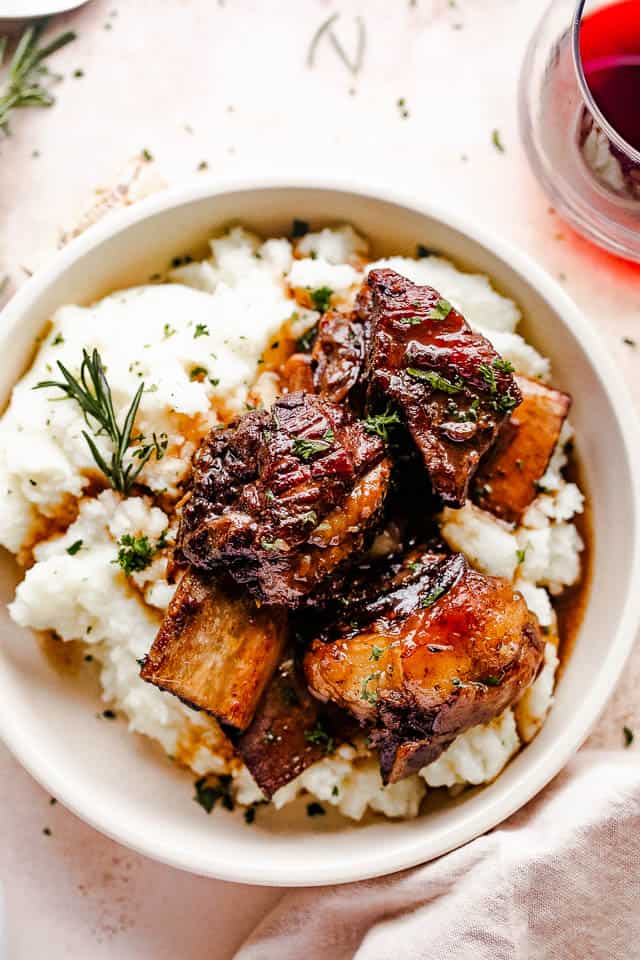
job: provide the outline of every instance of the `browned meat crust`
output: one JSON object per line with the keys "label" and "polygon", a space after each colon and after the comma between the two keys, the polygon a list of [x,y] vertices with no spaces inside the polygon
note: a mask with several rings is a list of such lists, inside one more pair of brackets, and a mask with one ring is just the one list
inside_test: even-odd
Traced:
{"label": "browned meat crust", "polygon": [[281,787],[300,774],[313,763],[323,758],[332,746],[332,738],[319,718],[320,704],[310,695],[303,676],[290,651],[278,667],[261,700],[250,726],[240,735],[230,734],[235,748],[264,794],[269,799]]}
{"label": "browned meat crust", "polygon": [[545,473],[571,405],[571,398],[566,394],[519,375],[516,379],[523,398],[522,402],[501,429],[495,444],[482,461],[474,482],[474,500],[481,507],[507,521],[517,523],[539,492],[538,484]]}
{"label": "browned meat crust", "polygon": [[320,320],[312,355],[315,368],[314,373],[314,381],[317,392],[333,402],[343,402],[353,391],[361,377],[368,345],[368,326],[359,317],[357,313],[343,313],[336,311],[328,311]]}
{"label": "browned meat crust", "polygon": [[350,711],[370,732],[370,744],[378,747],[384,782],[395,782],[437,758],[457,735],[477,724],[489,721],[518,699],[537,674],[542,662],[544,645],[536,617],[529,612],[524,601],[505,579],[484,576],[472,570],[461,555],[426,554],[410,556],[386,585],[382,581],[376,599],[365,599],[360,609],[349,608],[346,619],[332,626],[330,643],[316,638],[305,658],[305,674],[312,693],[324,701],[331,700]]}
{"label": "browned meat crust", "polygon": [[422,456],[434,491],[445,504],[459,508],[465,501],[470,481],[482,456],[493,442],[500,426],[522,399],[509,367],[485,338],[472,330],[459,312],[430,287],[416,285],[388,268],[369,272],[360,301],[360,315],[368,314],[371,327],[371,343],[364,372],[369,407],[391,400],[401,413]]}
{"label": "browned meat crust", "polygon": [[205,574],[189,571],[182,578],[160,630],[141,668],[141,678],[177,696],[189,705],[209,712],[223,722],[242,730],[250,723],[257,705],[282,655],[287,635],[287,620],[285,611],[264,606],[260,607],[233,583],[217,583]]}
{"label": "browned meat crust", "polygon": [[370,530],[375,527],[387,493],[390,469],[382,441],[368,433],[344,408],[310,395],[295,392],[279,399],[270,410],[253,412],[225,431],[211,430],[194,459],[190,492],[183,507],[177,549],[194,567],[211,570],[225,569],[257,597],[269,603],[295,606],[352,553],[361,550]]}
{"label": "browned meat crust", "polygon": [[[432,288],[416,285],[390,270],[372,270],[363,285],[353,313],[327,312],[320,321],[313,354],[294,354],[279,368],[283,395],[270,410],[253,411],[225,429],[211,431],[196,454],[182,510],[175,562],[188,567],[142,670],[143,678],[218,717],[267,798],[352,733],[354,723],[367,731],[371,745],[378,748],[384,782],[394,782],[437,758],[459,733],[494,718],[520,697],[541,667],[544,645],[536,618],[506,580],[478,574],[434,537],[433,514],[440,504],[463,505],[473,476],[476,502],[507,520],[518,520],[535,495],[569,407],[569,397],[522,377],[516,379],[486,339],[470,330],[463,317]],[[287,643],[289,621],[305,656],[303,675]],[[378,552],[364,553],[384,523],[387,533]],[[395,418],[392,435],[379,426]]]}

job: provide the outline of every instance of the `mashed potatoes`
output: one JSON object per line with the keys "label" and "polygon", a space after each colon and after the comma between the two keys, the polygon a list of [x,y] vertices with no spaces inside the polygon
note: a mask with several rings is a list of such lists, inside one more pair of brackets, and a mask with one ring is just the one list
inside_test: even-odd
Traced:
{"label": "mashed potatoes", "polygon": [[[237,801],[248,804],[261,799],[256,783],[232,753],[216,722],[139,679],[137,661],[147,652],[174,590],[165,579],[168,548],[173,537],[171,509],[198,441],[217,420],[243,411],[260,366],[261,355],[294,312],[295,333],[302,333],[316,322],[319,313],[298,303],[311,291],[327,286],[338,302],[349,302],[369,264],[366,241],[347,226],[307,234],[292,245],[288,239],[262,240],[238,227],[211,241],[211,258],[183,264],[169,272],[169,283],[147,285],[112,295],[89,307],[66,306],[55,312],[32,367],[15,389],[0,427],[0,543],[30,564],[9,611],[20,626],[53,631],[63,640],[85,641],[99,665],[104,700],[127,717],[129,728],[150,737],[197,773],[231,773]],[[420,774],[383,789],[376,763],[363,745],[344,745],[276,793],[273,803],[281,808],[303,791],[357,820],[369,809],[390,817],[414,817],[428,788],[445,787],[455,790],[492,780],[516,751],[538,731],[551,704],[557,660],[556,618],[550,598],[579,579],[581,541],[572,519],[583,508],[580,490],[564,479],[565,447],[572,434],[567,426],[541,485],[541,492],[516,529],[468,503],[462,510],[443,510],[440,531],[452,548],[463,552],[478,570],[507,577],[516,584],[548,635],[544,670],[520,702],[489,724],[469,730]],[[122,418],[141,382],[145,387],[136,426],[145,436],[167,434],[167,454],[146,464],[141,477],[152,495],[125,497],[111,490],[91,493],[95,465],[82,433],[86,427],[80,408],[53,389],[32,390],[38,381],[58,378],[57,360],[77,374],[83,348],[100,350],[112,389],[117,416]],[[523,375],[548,380],[550,363],[516,332],[520,314],[515,303],[495,293],[486,277],[461,273],[444,258],[394,258],[377,262],[437,288]],[[117,560],[129,538],[145,541],[145,562],[136,569]],[[257,379],[265,403],[274,391],[268,372]],[[109,450],[104,438],[97,438],[103,454]]]}

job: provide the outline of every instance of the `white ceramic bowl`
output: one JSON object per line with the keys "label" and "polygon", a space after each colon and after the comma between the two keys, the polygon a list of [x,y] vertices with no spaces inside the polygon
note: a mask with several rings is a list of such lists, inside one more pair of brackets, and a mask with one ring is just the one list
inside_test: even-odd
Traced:
{"label": "white ceramic bowl", "polygon": [[[3,606],[0,616],[0,735],[27,769],[71,810],[103,832],[149,856],[187,870],[229,880],[282,885],[339,883],[388,873],[431,859],[489,830],[531,798],[561,769],[585,738],[612,691],[632,644],[640,606],[640,596],[634,588],[639,570],[637,436],[629,402],[605,350],[564,292],[525,256],[507,244],[428,206],[350,185],[307,182],[293,185],[273,182],[216,182],[163,193],[102,221],[63,250],[48,267],[28,282],[4,311],[0,323],[0,406],[30,360],[35,338],[57,305],[87,302],[146,277],[165,266],[173,255],[197,246],[224,223],[237,219],[266,234],[286,233],[294,216],[317,225],[347,220],[372,240],[374,253],[413,252],[418,241],[443,251],[464,267],[490,274],[499,289],[514,298],[524,310],[523,334],[553,360],[554,381],[575,397],[572,414],[594,517],[594,563],[589,602],[575,647],[558,686],[555,704],[541,733],[492,784],[432,809],[419,819],[403,822],[375,820],[359,826],[330,816],[309,820],[297,810],[260,814],[249,828],[240,816],[220,810],[207,817],[192,800],[191,777],[171,765],[139,737],[127,735],[123,724],[96,722],[97,690],[87,683],[85,673],[55,672],[30,635],[11,623]],[[0,595],[9,600],[19,573],[6,553],[0,561]]]}

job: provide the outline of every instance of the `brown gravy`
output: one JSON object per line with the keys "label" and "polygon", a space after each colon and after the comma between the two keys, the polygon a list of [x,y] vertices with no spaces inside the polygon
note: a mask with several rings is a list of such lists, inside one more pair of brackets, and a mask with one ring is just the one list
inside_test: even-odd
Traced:
{"label": "brown gravy", "polygon": [[578,457],[572,452],[564,472],[567,480],[577,483],[585,495],[584,512],[576,516],[573,520],[584,543],[584,549],[581,554],[581,577],[577,584],[567,589],[558,597],[553,599],[553,605],[558,618],[559,648],[560,665],[558,677],[560,677],[573,650],[584,615],[588,601],[591,581],[594,550],[592,510],[584,473]]}
{"label": "brown gravy", "polygon": [[91,655],[89,650],[83,642],[78,640],[64,641],[52,631],[35,631],[38,646],[49,664],[56,672],[75,675],[80,671],[87,656]]}

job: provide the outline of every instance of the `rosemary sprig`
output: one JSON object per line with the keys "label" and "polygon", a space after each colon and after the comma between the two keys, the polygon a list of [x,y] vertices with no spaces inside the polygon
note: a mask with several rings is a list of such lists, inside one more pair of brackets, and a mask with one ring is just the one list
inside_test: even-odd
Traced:
{"label": "rosemary sprig", "polygon": [[307,64],[310,69],[314,66],[315,55],[317,47],[324,34],[328,31],[339,17],[339,13],[334,13],[319,26],[315,32],[312,38],[308,52],[307,59]]}
{"label": "rosemary sprig", "polygon": [[[38,382],[33,389],[53,387],[59,389],[69,398],[75,400],[82,410],[87,424],[96,436],[106,433],[113,445],[110,463],[106,461],[98,449],[94,440],[86,431],[82,432],[97,465],[114,489],[127,495],[144,467],[153,454],[158,461],[164,456],[168,441],[166,434],[154,435],[150,443],[142,435],[132,436],[133,427],[144,389],[144,383],[141,383],[120,427],[114,410],[111,389],[105,375],[105,369],[98,350],[94,349],[91,355],[83,348],[83,358],[78,379],[58,360],[57,365],[65,381],[50,380]],[[97,423],[97,431],[90,421]]]}
{"label": "rosemary sprig", "polygon": [[[65,32],[46,45],[38,48],[38,41],[46,25],[46,20],[34,27],[28,28],[22,35],[9,65],[6,84],[0,96],[0,129],[5,135],[9,134],[9,116],[14,109],[32,106],[49,107],[55,102],[54,97],[42,83],[44,76],[52,76],[43,61],[76,38],[76,34],[71,31]],[[8,43],[8,37],[0,37],[0,67],[2,64]]]}
{"label": "rosemary sprig", "polygon": [[310,69],[314,67],[316,51],[322,38],[327,35],[335,51],[347,69],[353,76],[357,76],[363,65],[366,46],[366,26],[364,20],[359,16],[355,17],[358,33],[357,47],[353,61],[348,55],[333,29],[334,25],[340,17],[339,13],[335,13],[323,22],[317,29],[312,37],[307,56],[307,65]]}

